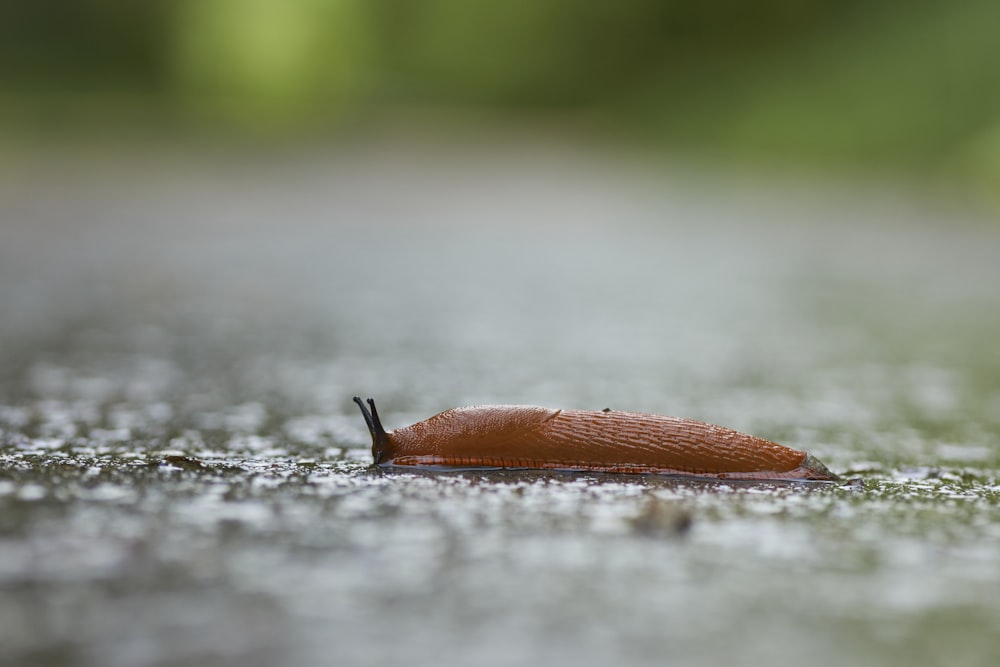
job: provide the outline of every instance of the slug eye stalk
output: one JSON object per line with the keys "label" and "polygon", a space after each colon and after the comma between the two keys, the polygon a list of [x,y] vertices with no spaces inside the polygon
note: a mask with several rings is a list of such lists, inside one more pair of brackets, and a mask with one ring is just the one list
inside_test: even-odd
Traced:
{"label": "slug eye stalk", "polygon": [[370,407],[370,411],[359,396],[354,396],[353,401],[359,406],[372,437],[372,451],[375,465],[381,463],[383,456],[388,449],[389,442],[388,435],[384,429],[380,420],[373,398],[368,398],[367,402]]}

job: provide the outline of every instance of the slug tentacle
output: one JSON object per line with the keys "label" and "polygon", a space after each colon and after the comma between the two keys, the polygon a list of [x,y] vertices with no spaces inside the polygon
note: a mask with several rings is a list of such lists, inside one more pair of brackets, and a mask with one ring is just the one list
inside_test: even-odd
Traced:
{"label": "slug tentacle", "polygon": [[526,468],[603,472],[663,474],[715,479],[800,480],[834,480],[838,478],[811,454],[726,428],[690,419],[617,411],[556,410],[537,406],[477,406],[451,409],[416,424],[387,433],[382,426],[373,399],[368,399],[369,411],[359,397],[355,397],[372,435],[374,460],[377,465],[485,468]]}
{"label": "slug tentacle", "polygon": [[359,396],[354,396],[353,400],[360,408],[364,418],[372,437],[372,451],[375,464],[380,464],[391,448],[391,443],[388,435],[382,425],[373,398],[368,398],[367,401],[370,408],[370,412]]}

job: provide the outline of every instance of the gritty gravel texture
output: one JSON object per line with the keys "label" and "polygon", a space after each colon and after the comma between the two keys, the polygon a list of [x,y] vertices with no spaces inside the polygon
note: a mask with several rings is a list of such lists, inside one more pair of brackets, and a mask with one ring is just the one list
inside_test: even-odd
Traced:
{"label": "gritty gravel texture", "polygon": [[[1000,228],[912,199],[796,191],[703,178],[584,151],[518,146],[443,151],[381,145],[278,155],[37,157],[2,180],[0,201],[0,662],[22,665],[609,665],[994,665],[1000,652]],[[845,484],[716,484],[652,477],[501,471],[428,472],[373,469],[355,394],[375,396],[388,427],[403,426],[459,404],[514,403],[674,414],[718,423],[810,451],[847,479]]]}

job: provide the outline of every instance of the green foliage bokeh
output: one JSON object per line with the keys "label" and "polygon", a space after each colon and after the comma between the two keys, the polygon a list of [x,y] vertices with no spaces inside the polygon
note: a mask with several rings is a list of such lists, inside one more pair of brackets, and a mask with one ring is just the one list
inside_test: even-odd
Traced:
{"label": "green foliage bokeh", "polygon": [[114,0],[37,0],[0,5],[0,115],[11,128],[18,120],[72,125],[91,107],[98,118],[116,118],[116,112],[132,104],[159,118],[279,134],[337,127],[347,119],[372,112],[404,113],[409,108],[505,109],[527,114],[599,111],[606,121],[655,145],[828,163],[879,164],[942,170],[988,186],[1000,183],[1000,4],[990,0],[760,0],[751,4],[738,0],[508,0],[146,0],[140,3]]}

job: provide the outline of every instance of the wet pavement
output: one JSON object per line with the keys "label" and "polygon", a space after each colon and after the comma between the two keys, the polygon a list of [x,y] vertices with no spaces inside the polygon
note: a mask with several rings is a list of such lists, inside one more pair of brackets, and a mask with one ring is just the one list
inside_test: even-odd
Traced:
{"label": "wet pavement", "polygon": [[[95,160],[47,155],[5,172],[0,191],[0,658],[19,665],[504,665],[701,664],[844,665],[995,664],[1000,647],[1000,227],[923,199],[751,185],[579,150],[526,145],[446,150],[380,145],[277,155],[114,155]],[[674,414],[718,423],[809,451],[853,482],[842,484],[715,484],[654,477],[502,471],[428,472],[371,469],[368,432],[351,396],[375,396],[387,428],[403,426],[459,404],[514,403]]]}

